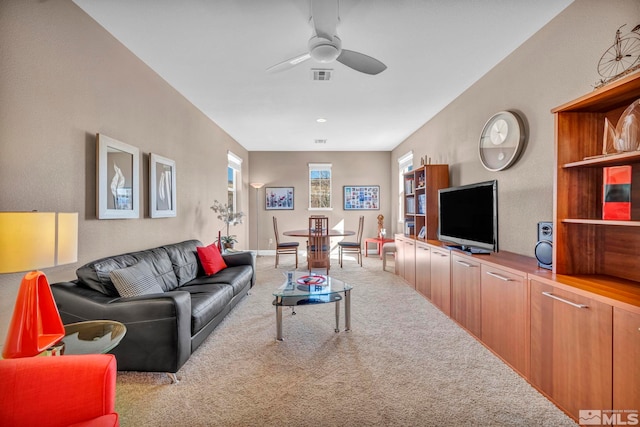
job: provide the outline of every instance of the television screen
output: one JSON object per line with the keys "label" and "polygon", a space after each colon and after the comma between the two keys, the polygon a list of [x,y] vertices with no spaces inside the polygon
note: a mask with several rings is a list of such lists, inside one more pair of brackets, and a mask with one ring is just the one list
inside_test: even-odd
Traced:
{"label": "television screen", "polygon": [[439,240],[456,244],[455,248],[474,253],[485,253],[491,251],[498,252],[497,191],[497,180],[449,188],[439,190],[439,223],[438,236]]}

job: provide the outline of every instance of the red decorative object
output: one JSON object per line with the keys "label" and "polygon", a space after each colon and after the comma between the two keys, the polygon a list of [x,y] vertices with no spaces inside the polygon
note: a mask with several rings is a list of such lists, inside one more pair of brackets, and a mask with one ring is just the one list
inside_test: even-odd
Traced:
{"label": "red decorative object", "polygon": [[631,188],[632,166],[615,166],[603,168],[603,219],[608,220],[631,220]]}
{"label": "red decorative object", "polygon": [[297,283],[304,285],[311,286],[325,286],[326,277],[317,275],[313,276],[309,276],[307,275],[301,277],[297,279]]}
{"label": "red decorative object", "polygon": [[3,357],[7,359],[34,356],[42,352],[63,338],[65,334],[64,327],[55,304],[51,290],[45,274],[40,271],[33,271],[26,274],[22,280],[18,294],[12,318],[3,350]]}

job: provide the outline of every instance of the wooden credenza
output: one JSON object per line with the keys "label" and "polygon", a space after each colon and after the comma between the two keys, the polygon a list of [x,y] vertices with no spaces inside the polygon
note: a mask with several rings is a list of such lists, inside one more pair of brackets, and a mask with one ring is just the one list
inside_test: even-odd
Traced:
{"label": "wooden credenza", "polygon": [[[579,411],[591,409],[628,411],[640,409],[640,285],[632,287],[623,279],[602,280],[595,285],[588,279],[559,275],[537,267],[536,259],[502,251],[488,255],[472,255],[449,249],[440,242],[431,240],[416,240],[413,245],[407,244],[408,236],[399,236],[405,245],[404,260],[404,275],[413,281],[407,283],[476,338],[575,420],[579,420]],[[412,266],[416,273],[407,273],[406,266]]]}

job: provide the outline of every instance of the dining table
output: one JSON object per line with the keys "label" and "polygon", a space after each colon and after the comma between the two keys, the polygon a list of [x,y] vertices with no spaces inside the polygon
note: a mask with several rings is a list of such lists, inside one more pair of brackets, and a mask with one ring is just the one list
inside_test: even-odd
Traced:
{"label": "dining table", "polygon": [[[355,235],[355,231],[348,230],[328,229],[323,231],[323,238],[327,241],[322,243],[330,248],[330,239],[334,237],[342,237]],[[304,237],[309,238],[312,232],[310,229],[299,229],[295,230],[284,231],[283,235],[291,237]],[[330,249],[327,253],[327,257],[329,257]]]}

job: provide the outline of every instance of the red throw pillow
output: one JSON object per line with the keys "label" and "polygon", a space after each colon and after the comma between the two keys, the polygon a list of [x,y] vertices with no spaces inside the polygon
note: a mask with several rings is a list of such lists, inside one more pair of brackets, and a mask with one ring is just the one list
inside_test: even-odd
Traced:
{"label": "red throw pillow", "polygon": [[219,250],[215,244],[212,244],[206,247],[197,247],[197,252],[202,265],[206,274],[208,275],[212,275],[228,267],[227,266]]}

